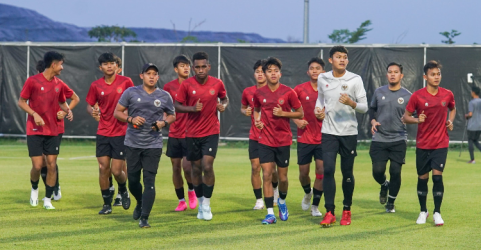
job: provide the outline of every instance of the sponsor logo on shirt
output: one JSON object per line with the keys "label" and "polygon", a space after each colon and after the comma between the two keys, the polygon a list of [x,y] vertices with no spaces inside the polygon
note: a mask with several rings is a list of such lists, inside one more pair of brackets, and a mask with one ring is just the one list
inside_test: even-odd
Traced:
{"label": "sponsor logo on shirt", "polygon": [[101,95],[104,95],[104,92],[102,90]]}
{"label": "sponsor logo on shirt", "polygon": [[210,89],[209,92],[212,96],[213,95],[215,94],[215,90],[214,89]]}
{"label": "sponsor logo on shirt", "polygon": [[195,95],[196,93],[195,89],[192,93]]}
{"label": "sponsor logo on shirt", "polygon": [[160,107],[161,105],[161,101],[157,99],[154,101],[154,105],[157,107]]}
{"label": "sponsor logo on shirt", "polygon": [[343,91],[346,91],[348,89],[348,85],[347,84],[343,84],[341,88],[342,88]]}
{"label": "sponsor logo on shirt", "polygon": [[57,86],[55,89],[56,92],[59,92],[59,88]]}
{"label": "sponsor logo on shirt", "polygon": [[122,93],[122,88],[120,86],[118,89],[117,87],[117,92],[120,93]]}
{"label": "sponsor logo on shirt", "polygon": [[41,87],[41,91],[45,90],[44,89],[44,87]]}
{"label": "sponsor logo on shirt", "polygon": [[280,105],[284,104],[284,100],[285,99],[281,98],[278,100],[279,104],[282,104]]}
{"label": "sponsor logo on shirt", "polygon": [[425,106],[428,107],[428,103],[426,101]]}
{"label": "sponsor logo on shirt", "polygon": [[263,103],[266,103],[266,99],[263,99]]}
{"label": "sponsor logo on shirt", "polygon": [[253,103],[253,99],[252,97],[252,101]]}
{"label": "sponsor logo on shirt", "polygon": [[404,100],[401,96],[399,99],[398,97],[398,102],[399,104],[403,104],[404,102]]}
{"label": "sponsor logo on shirt", "polygon": [[306,100],[309,100],[309,96],[306,96]]}
{"label": "sponsor logo on shirt", "polygon": [[382,96],[382,100],[386,99],[385,98],[385,96]]}
{"label": "sponsor logo on shirt", "polygon": [[141,100],[141,98],[138,98],[137,101],[140,102]]}

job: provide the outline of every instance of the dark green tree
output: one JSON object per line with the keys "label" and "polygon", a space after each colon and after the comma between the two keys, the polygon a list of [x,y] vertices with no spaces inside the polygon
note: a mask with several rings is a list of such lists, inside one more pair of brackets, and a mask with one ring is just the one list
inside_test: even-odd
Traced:
{"label": "dark green tree", "polygon": [[101,26],[97,26],[88,31],[88,35],[92,38],[94,37],[98,39],[98,42],[119,42],[126,41],[126,38],[136,38],[137,34],[133,31],[128,28],[116,26],[109,26],[103,25]]}
{"label": "dark green tree", "polygon": [[450,31],[452,32],[447,31],[443,32],[440,32],[439,34],[447,38],[447,40],[442,40],[441,42],[445,44],[453,44],[456,42],[453,39],[457,36],[461,35],[461,33],[454,29]]}
{"label": "dark green tree", "polygon": [[372,28],[367,28],[372,24],[370,20],[365,20],[357,29],[353,31],[346,29],[335,30],[328,36],[330,40],[331,38],[332,43],[347,43],[351,44],[356,43],[362,40],[366,39],[366,33],[372,30]]}

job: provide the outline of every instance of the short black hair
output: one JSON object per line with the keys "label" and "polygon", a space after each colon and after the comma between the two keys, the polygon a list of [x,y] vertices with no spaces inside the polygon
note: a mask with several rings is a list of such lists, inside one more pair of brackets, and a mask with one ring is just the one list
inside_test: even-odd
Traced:
{"label": "short black hair", "polygon": [[173,62],[173,66],[175,69],[178,65],[178,64],[182,63],[190,65],[192,65],[191,61],[186,55],[182,54],[183,55],[180,55],[174,58]]}
{"label": "short black hair", "polygon": [[44,72],[45,70],[45,64],[43,60],[39,60],[36,65],[36,70],[40,73]]}
{"label": "short black hair", "polygon": [[122,64],[122,59],[119,57],[114,55],[115,60],[119,68],[121,68]]}
{"label": "short black hair", "polygon": [[263,59],[256,61],[253,67],[253,70],[256,71],[258,67],[263,67],[263,66],[267,61],[266,59]]}
{"label": "short black hair", "polygon": [[335,46],[331,48],[329,53],[329,57],[332,58],[335,53],[338,52],[344,53],[348,54],[348,49],[343,46]]}
{"label": "short black hair", "polygon": [[101,54],[98,59],[99,66],[100,65],[104,64],[102,63],[113,62],[118,63],[117,59],[118,57],[114,54],[110,52],[106,52],[106,53]]}
{"label": "short black hair", "polygon": [[430,61],[424,65],[424,66],[423,70],[425,75],[426,75],[429,69],[433,69],[437,68],[441,69],[442,67],[442,65],[438,62],[434,60],[432,60]]}
{"label": "short black hair", "polygon": [[269,67],[273,65],[277,66],[279,69],[280,71],[282,67],[282,62],[277,58],[273,57],[269,57],[266,61],[266,62],[263,66],[263,71],[266,72]]}
{"label": "short black hair", "polygon": [[398,66],[400,70],[401,75],[403,72],[403,66],[401,64],[394,62],[392,62],[388,64],[386,68],[387,71],[389,68],[389,67],[394,66]]}
{"label": "short black hair", "polygon": [[194,54],[193,57],[192,61],[199,60],[207,60],[207,63],[209,63],[209,57],[207,53],[205,52],[198,52]]}
{"label": "short black hair", "polygon": [[322,59],[318,57],[313,57],[315,58],[311,58],[308,62],[307,64],[309,68],[312,63],[317,63],[321,65],[324,70],[325,64],[325,63]]}
{"label": "short black hair", "polygon": [[65,56],[62,54],[58,52],[54,51],[49,51],[45,53],[44,56],[43,60],[45,65],[45,68],[50,68],[50,67],[54,61],[65,61]]}
{"label": "short black hair", "polygon": [[475,86],[472,87],[472,92],[476,93],[475,94],[475,95],[480,96],[481,90],[479,87]]}

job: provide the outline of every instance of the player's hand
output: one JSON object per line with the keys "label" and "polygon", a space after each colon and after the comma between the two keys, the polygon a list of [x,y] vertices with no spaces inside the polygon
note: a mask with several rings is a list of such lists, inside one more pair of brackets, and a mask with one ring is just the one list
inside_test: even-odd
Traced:
{"label": "player's hand", "polygon": [[100,111],[98,107],[92,107],[92,111],[91,116],[94,118],[98,117],[100,115]]}
{"label": "player's hand", "polygon": [[469,116],[469,114],[465,114],[465,119],[468,120],[472,117]]}
{"label": "player's hand", "polygon": [[300,129],[304,129],[308,124],[309,123],[305,120],[296,120],[294,121],[298,128]]}
{"label": "player's hand", "polygon": [[160,131],[163,127],[167,126],[166,125],[164,121],[156,121],[156,124],[159,129],[160,130],[156,130],[158,129],[154,126],[150,127],[153,129],[151,130],[158,131]]}
{"label": "player's hand", "polygon": [[135,128],[136,125],[137,126],[141,126],[147,121],[142,117],[138,116],[134,118],[133,117],[132,121],[131,121]]}
{"label": "player's hand", "polygon": [[252,107],[247,107],[244,114],[247,116],[251,116],[252,114]]}
{"label": "player's hand", "polygon": [[374,134],[376,134],[374,133],[378,131],[377,130],[376,126],[380,126],[381,125],[380,123],[373,119],[371,122],[372,127],[371,129],[371,133]]}
{"label": "player's hand", "polygon": [[59,120],[63,120],[67,114],[67,113],[62,110],[61,110],[57,112],[57,119]]}
{"label": "player's hand", "polygon": [[69,121],[73,121],[73,113],[70,109],[69,111],[66,116],[66,117]]}
{"label": "player's hand", "polygon": [[453,131],[453,127],[454,127],[452,122],[449,120],[447,120],[446,123],[446,127],[451,131]]}
{"label": "player's hand", "polygon": [[99,116],[95,116],[94,118],[98,123],[100,120],[100,114]]}
{"label": "player's hand", "polygon": [[44,126],[45,124],[44,120],[42,119],[40,115],[39,115],[35,112],[33,115],[34,120],[36,125],[39,126]]}
{"label": "player's hand", "polygon": [[217,104],[217,110],[222,113],[223,112],[225,111],[225,105],[220,103],[219,101]]}
{"label": "player's hand", "polygon": [[264,125],[263,122],[262,122],[259,120],[255,120],[255,126],[259,129],[263,129]]}
{"label": "player's hand", "polygon": [[283,115],[282,107],[278,104],[278,106],[276,107],[274,107],[273,111],[273,115],[275,116],[282,117]]}
{"label": "player's hand", "polygon": [[426,121],[424,120],[428,117],[424,114],[424,111],[421,111],[423,112],[419,115],[418,119],[418,123],[422,123]]}
{"label": "player's hand", "polygon": [[202,102],[201,104],[200,102],[200,98],[199,98],[195,106],[192,107],[194,107],[193,110],[195,112],[200,112],[202,110],[203,106]]}
{"label": "player's hand", "polygon": [[316,107],[314,112],[317,119],[322,120],[324,120],[325,116],[325,106],[321,111],[320,107]]}
{"label": "player's hand", "polygon": [[342,96],[339,98],[339,102],[345,105],[351,106],[352,100],[350,98],[346,93],[341,93],[340,95]]}

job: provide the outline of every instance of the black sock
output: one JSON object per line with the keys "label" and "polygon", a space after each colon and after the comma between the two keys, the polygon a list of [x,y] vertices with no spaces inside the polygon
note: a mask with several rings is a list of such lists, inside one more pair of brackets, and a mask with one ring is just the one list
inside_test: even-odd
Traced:
{"label": "black sock", "polygon": [[313,188],[313,198],[312,205],[315,206],[319,206],[320,200],[322,196],[323,192],[323,191],[318,190],[315,188]]}
{"label": "black sock", "polygon": [[196,195],[197,198],[200,198],[204,196],[203,191],[203,183],[200,183],[200,184],[196,186],[195,184],[194,187],[194,188]]}
{"label": "black sock", "polygon": [[148,220],[149,216],[150,215],[143,215],[139,218],[142,220]]}
{"label": "black sock", "polygon": [[348,206],[344,205],[343,207],[343,211],[350,211],[351,210],[351,206]]}
{"label": "black sock", "polygon": [[272,185],[274,189],[278,187],[278,182],[272,182]]}
{"label": "black sock", "polygon": [[[39,180],[35,181],[35,182],[31,180],[31,184],[33,189],[36,190],[38,189]],[[46,186],[46,181],[45,184]]]}
{"label": "black sock", "polygon": [[41,177],[43,181],[45,186],[47,185],[46,181],[47,175],[47,168],[45,165],[43,168],[42,166],[41,173]]}
{"label": "black sock", "polygon": [[428,191],[428,180],[430,179],[422,179],[418,178],[417,189],[418,196],[419,202],[421,209],[422,212],[427,212],[426,202]]}
{"label": "black sock", "polygon": [[309,182],[309,184],[302,186],[303,190],[304,190],[305,194],[309,194],[311,191],[311,185]]}
{"label": "black sock", "polygon": [[180,200],[185,198],[184,192],[184,188],[182,187],[178,189],[175,189],[175,193],[176,193],[178,199]]}
{"label": "black sock", "polygon": [[102,197],[104,201],[104,205],[111,205],[112,200],[112,196],[110,194],[110,190],[108,189],[104,189],[106,190],[101,190]]}
{"label": "black sock", "polygon": [[113,180],[111,175],[109,178],[109,186],[110,188],[113,187],[113,183],[112,180]]}
{"label": "black sock", "polygon": [[256,199],[261,199],[262,197],[262,189],[260,188],[258,189],[253,189]]}
{"label": "black sock", "polygon": [[433,193],[434,205],[435,205],[434,212],[436,212],[440,213],[440,209],[442,202],[443,198],[444,188],[443,182],[442,175],[433,175],[432,180],[433,178],[433,190],[432,188]]}
{"label": "black sock", "polygon": [[59,184],[59,174],[58,165],[56,165],[56,171],[57,175],[56,173],[57,178],[56,179],[56,183],[54,187],[54,191],[57,192],[58,192]]}
{"label": "black sock", "polygon": [[285,200],[287,195],[287,191],[285,192],[280,191],[279,194],[279,198]]}
{"label": "black sock", "polygon": [[213,191],[214,187],[214,185],[211,186],[207,185],[204,182],[203,187],[203,196],[206,198],[211,198],[212,196]]}
{"label": "black sock", "polygon": [[46,196],[44,197],[51,198],[54,190],[54,187],[52,187],[48,185],[46,185]]}
{"label": "black sock", "polygon": [[193,184],[188,182],[187,181],[188,188],[189,190],[193,190],[194,188]]}
{"label": "black sock", "polygon": [[274,201],[274,197],[265,197],[264,199],[266,207],[267,208],[273,208]]}
{"label": "black sock", "polygon": [[126,184],[128,182],[123,182],[125,183],[118,183],[118,192],[121,193],[121,194],[126,192],[127,191]]}

